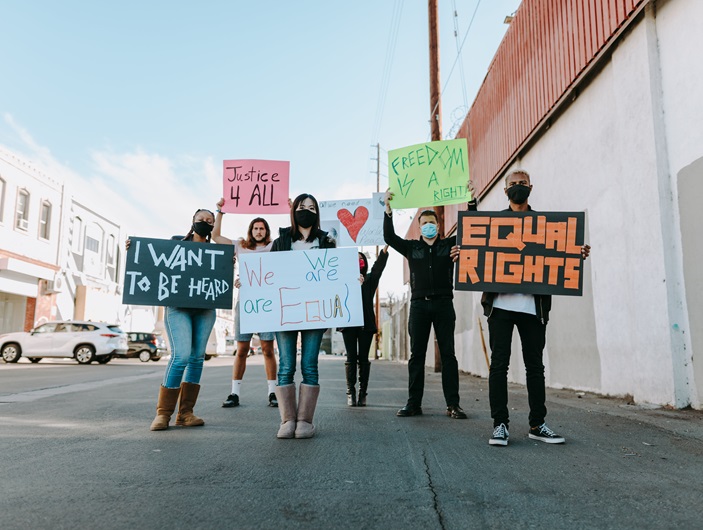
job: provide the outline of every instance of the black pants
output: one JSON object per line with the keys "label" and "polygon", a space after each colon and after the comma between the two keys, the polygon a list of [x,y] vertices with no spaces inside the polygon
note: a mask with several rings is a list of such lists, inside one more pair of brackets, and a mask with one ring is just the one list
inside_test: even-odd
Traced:
{"label": "black pants", "polygon": [[347,354],[346,361],[352,363],[369,364],[369,357],[370,347],[374,337],[375,333],[363,330],[360,326],[355,328],[346,328],[342,333]]}
{"label": "black pants", "polygon": [[411,356],[408,364],[409,378],[409,394],[408,405],[421,406],[424,390],[424,375],[426,354],[431,327],[434,327],[435,335],[439,347],[442,365],[442,387],[447,406],[459,405],[459,385],[458,364],[455,356],[454,341],[454,333],[456,316],[451,298],[428,300],[420,299],[411,301],[408,326],[411,342]]}
{"label": "black pants", "polygon": [[494,308],[488,320],[490,345],[492,354],[489,376],[489,400],[494,426],[509,423],[507,374],[510,360],[513,328],[517,327],[522,346],[523,358],[526,370],[526,379],[529,407],[529,423],[532,428],[543,424],[547,412],[545,404],[546,400],[543,355],[546,339],[546,325],[533,315]]}

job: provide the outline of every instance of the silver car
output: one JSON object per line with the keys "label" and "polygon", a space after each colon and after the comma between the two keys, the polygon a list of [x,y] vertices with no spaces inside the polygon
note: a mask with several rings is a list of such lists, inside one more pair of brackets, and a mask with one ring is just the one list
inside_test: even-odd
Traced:
{"label": "silver car", "polygon": [[101,322],[79,321],[52,321],[38,326],[29,332],[17,332],[0,335],[0,354],[6,363],[15,363],[23,356],[35,364],[42,358],[75,358],[79,364],[89,364],[94,360],[101,364],[109,362],[115,354],[127,353],[128,345],[126,334],[116,325]]}

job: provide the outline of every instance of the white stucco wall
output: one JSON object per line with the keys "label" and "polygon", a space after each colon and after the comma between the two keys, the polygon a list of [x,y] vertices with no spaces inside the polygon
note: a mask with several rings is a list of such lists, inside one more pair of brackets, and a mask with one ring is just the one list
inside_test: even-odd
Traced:
{"label": "white stucco wall", "polygon": [[[703,70],[694,65],[695,50],[703,43],[703,2],[692,0],[658,1],[656,12],[649,10],[645,18],[621,38],[610,60],[587,86],[581,87],[577,98],[515,165],[532,174],[533,191],[529,203],[538,211],[586,211],[587,241],[594,249],[584,268],[584,297],[555,297],[548,332],[545,361],[548,386],[581,389],[613,395],[633,394],[635,401],[684,406],[689,402],[698,407],[703,374],[703,339],[703,296],[694,297],[701,285],[680,286],[687,262],[691,283],[703,278],[693,264],[703,257],[703,246],[680,240],[677,174],[703,156],[703,97]],[[456,306],[463,322],[457,325],[457,352],[461,369],[486,376],[487,371],[475,317],[480,313],[479,294],[457,293]],[[500,210],[507,207],[502,182],[490,191],[480,205],[480,210]],[[513,359],[509,379],[525,383],[518,339],[514,336]],[[700,209],[689,208],[686,223],[702,224]],[[690,311],[700,316],[689,333]],[[694,370],[686,361],[693,344]],[[488,343],[487,325],[482,316],[485,338]]]}

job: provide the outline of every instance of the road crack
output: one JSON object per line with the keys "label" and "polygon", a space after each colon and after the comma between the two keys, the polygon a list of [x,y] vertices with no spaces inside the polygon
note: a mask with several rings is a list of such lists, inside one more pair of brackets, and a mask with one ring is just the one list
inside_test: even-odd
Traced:
{"label": "road crack", "polygon": [[440,509],[439,504],[437,492],[435,490],[427,459],[427,456],[424,450],[422,452],[423,461],[428,484],[428,487],[432,494],[433,502],[433,506],[434,510],[437,515],[440,528],[443,530],[446,528],[445,525],[444,518]]}

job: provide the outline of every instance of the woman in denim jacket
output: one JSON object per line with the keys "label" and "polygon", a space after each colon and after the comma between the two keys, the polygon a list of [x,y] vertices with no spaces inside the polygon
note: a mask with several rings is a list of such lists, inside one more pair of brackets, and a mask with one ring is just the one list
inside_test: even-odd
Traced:
{"label": "woman in denim jacket", "polygon": [[[313,329],[296,331],[282,331],[276,332],[279,355],[278,383],[275,390],[281,417],[281,424],[277,434],[277,438],[310,438],[314,436],[315,429],[312,423],[320,388],[318,382],[318,358],[324,329]],[[291,226],[280,229],[279,238],[274,240],[271,252],[336,248],[336,242],[320,229],[319,208],[317,200],[310,194],[300,194],[291,204]],[[297,406],[294,380],[298,335],[301,341],[301,368],[302,378]]]}

